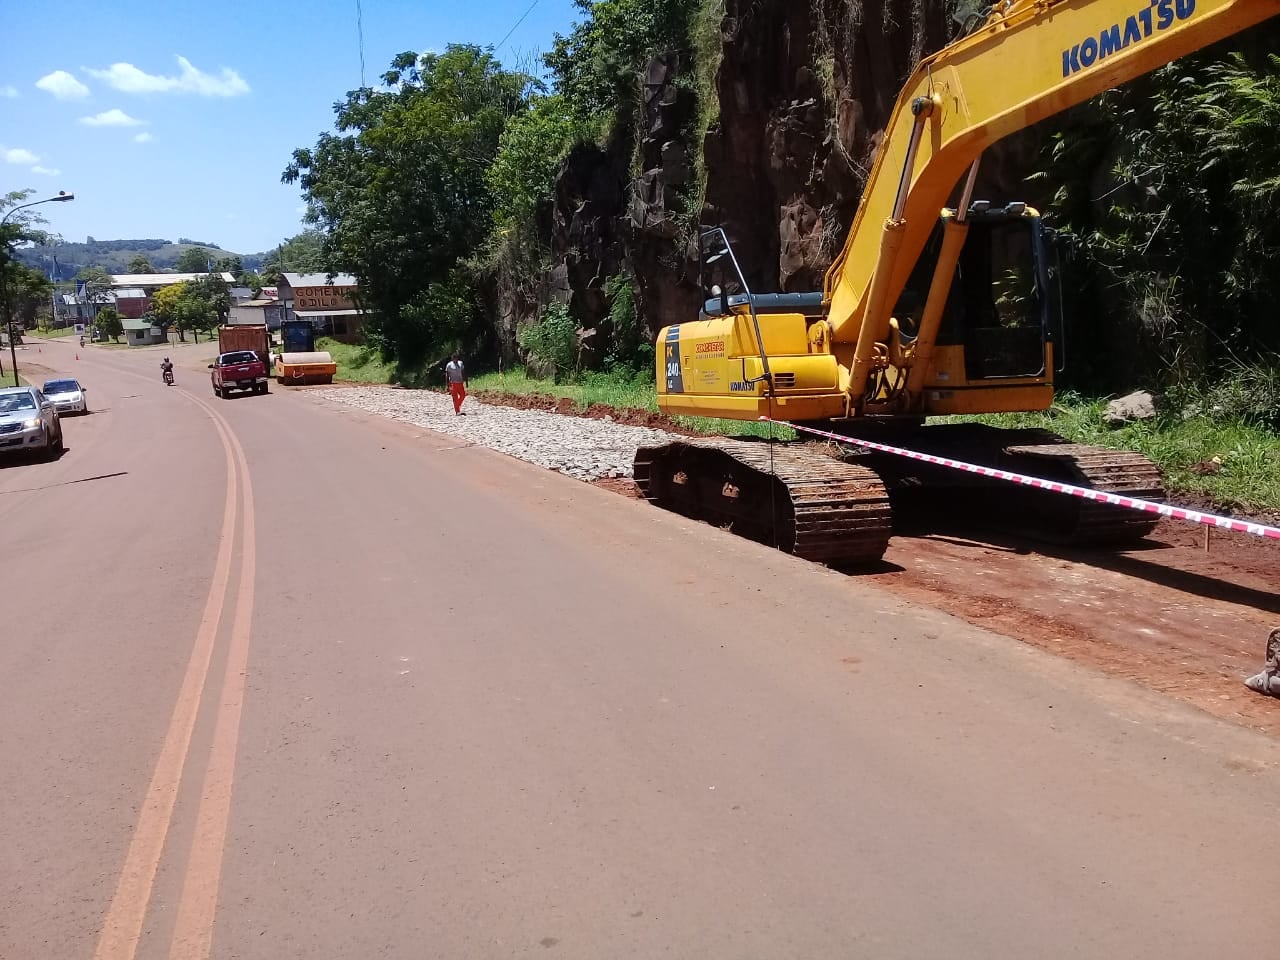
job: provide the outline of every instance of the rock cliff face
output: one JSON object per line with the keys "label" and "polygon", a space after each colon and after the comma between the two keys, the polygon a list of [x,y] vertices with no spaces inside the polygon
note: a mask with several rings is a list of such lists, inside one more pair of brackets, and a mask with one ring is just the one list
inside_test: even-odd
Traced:
{"label": "rock cliff face", "polygon": [[[649,334],[666,324],[696,317],[701,296],[697,284],[696,223],[724,225],[753,288],[764,291],[817,289],[848,228],[881,133],[901,83],[920,58],[947,41],[948,25],[941,0],[811,0],[727,0],[720,28],[721,58],[713,90],[718,114],[701,143],[688,142],[699,105],[689,83],[692,67],[688,54],[671,53],[653,60],[642,75],[642,113],[634,131],[624,131],[608,149],[579,148],[565,161],[557,187],[551,245],[556,264],[553,283],[588,333],[606,334],[608,307],[604,281],[623,270],[634,278],[640,314]],[[689,211],[699,191],[699,161],[705,177],[705,207]]]}
{"label": "rock cliff face", "polygon": [[[562,165],[547,233],[554,267],[546,281],[556,298],[569,303],[583,330],[583,357],[590,362],[609,340],[607,280],[620,274],[631,278],[645,335],[650,337],[663,325],[697,317],[700,303],[696,239],[698,225],[724,225],[751,285],[758,291],[820,290],[824,273],[843,244],[897,93],[916,63],[945,44],[959,29],[949,10],[982,6],[962,0],[724,0],[713,83],[700,104],[695,56],[709,52],[675,51],[656,57],[641,74],[638,116],[621,125],[608,147],[579,146]],[[986,153],[977,195],[1045,204],[1024,178],[1036,160],[1042,132],[1031,129]],[[499,338],[538,315],[538,298],[506,296]],[[1263,26],[1235,43],[1255,55],[1272,49],[1280,28]],[[697,117],[709,113],[713,118],[704,134],[698,132]]]}
{"label": "rock cliff face", "polygon": [[839,249],[851,221],[883,128],[902,82],[922,56],[946,42],[946,26],[941,3],[907,3],[900,0],[815,0],[810,4],[733,2],[728,3],[722,31],[724,55],[718,80],[720,123],[706,138],[708,216],[724,225],[754,288],[791,291],[820,289],[824,272]]}

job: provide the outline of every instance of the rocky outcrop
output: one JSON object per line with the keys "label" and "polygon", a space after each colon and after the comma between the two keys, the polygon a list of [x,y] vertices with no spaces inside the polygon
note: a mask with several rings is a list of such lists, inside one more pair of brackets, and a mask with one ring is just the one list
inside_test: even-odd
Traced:
{"label": "rocky outcrop", "polygon": [[551,251],[554,263],[550,282],[552,298],[568,304],[580,327],[581,359],[586,366],[594,366],[607,339],[609,306],[605,288],[607,281],[622,270],[626,254],[623,225],[620,215],[627,201],[626,176],[629,159],[629,144],[617,139],[603,149],[587,143],[573,149],[563,163],[557,180],[551,219]]}
{"label": "rocky outcrop", "polygon": [[[898,0],[726,0],[720,28],[721,56],[713,92],[717,118],[700,142],[692,142],[697,112],[691,52],[671,52],[655,58],[640,76],[640,116],[619,130],[608,150],[582,146],[565,161],[557,188],[551,247],[557,262],[556,280],[583,327],[601,332],[609,311],[603,283],[622,268],[635,278],[640,314],[650,336],[664,325],[696,316],[700,303],[696,239],[698,225],[724,225],[752,289],[763,291],[820,290],[825,272],[842,246],[900,86],[922,57],[944,45],[952,28],[941,3]],[[998,157],[986,167],[984,181],[995,184],[1011,178]],[[705,205],[695,211],[703,184],[698,181],[699,168],[705,175]]]}
{"label": "rocky outcrop", "polygon": [[687,57],[673,52],[652,60],[642,76],[641,135],[635,153],[641,173],[630,183],[630,200],[626,213],[628,258],[637,289],[637,305],[649,336],[665,325],[696,316],[700,299],[697,278],[696,224],[700,218],[692,208],[698,191],[695,163],[696,146],[686,141],[698,107],[693,92],[679,81],[692,66]]}
{"label": "rocky outcrop", "polygon": [[842,246],[879,141],[902,82],[922,56],[947,40],[942,4],[903,3],[899,0],[816,0],[808,5],[730,0],[723,26],[724,56],[718,80],[720,122],[706,144],[709,212],[724,225],[755,288],[792,291],[820,289],[825,271]]}

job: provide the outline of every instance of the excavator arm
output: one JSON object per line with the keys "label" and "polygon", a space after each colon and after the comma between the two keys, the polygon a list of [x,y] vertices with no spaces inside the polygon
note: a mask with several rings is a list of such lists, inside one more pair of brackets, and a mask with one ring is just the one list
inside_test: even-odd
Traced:
{"label": "excavator arm", "polygon": [[848,380],[848,412],[861,412],[876,355],[890,346],[892,310],[953,191],[988,146],[1057,113],[1280,13],[1280,0],[1007,0],[997,3],[982,27],[919,64],[898,98],[844,248],[825,277],[824,303],[833,345],[855,345]]}

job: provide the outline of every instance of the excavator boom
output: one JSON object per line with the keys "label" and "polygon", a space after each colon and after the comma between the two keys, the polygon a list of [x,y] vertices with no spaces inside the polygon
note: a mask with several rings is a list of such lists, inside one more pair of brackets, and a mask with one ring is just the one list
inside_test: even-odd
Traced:
{"label": "excavator boom", "polygon": [[[1007,136],[1280,13],[1280,0],[1014,0],[998,4],[984,25],[921,63],[907,82],[896,103],[845,246],[826,275],[825,292],[834,343],[859,343],[859,356],[890,335],[890,313],[953,190],[984,149]],[[868,314],[868,295],[878,282],[885,286],[876,312]],[[885,234],[901,232],[887,254]],[[851,382],[850,391],[860,394],[866,384]],[[923,123],[919,137],[912,130]]]}

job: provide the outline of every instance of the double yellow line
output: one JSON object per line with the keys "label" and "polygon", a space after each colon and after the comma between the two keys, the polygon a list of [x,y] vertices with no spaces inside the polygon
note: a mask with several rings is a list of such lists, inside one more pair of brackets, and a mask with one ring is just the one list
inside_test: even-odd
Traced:
{"label": "double yellow line", "polygon": [[[94,960],[133,960],[140,941],[159,865],[170,833],[177,797],[189,760],[193,734],[202,700],[208,688],[210,666],[229,595],[233,611],[225,670],[209,756],[205,766],[193,840],[187,856],[169,954],[175,960],[205,960],[210,953],[235,768],[238,737],[243,708],[254,598],[256,545],[253,495],[245,453],[226,420],[205,402],[184,391],[178,392],[209,415],[222,444],[226,461],[226,498],[213,576],[187,668],[95,952]],[[237,514],[239,518],[239,578],[234,594],[230,594],[231,571],[237,536]]]}

